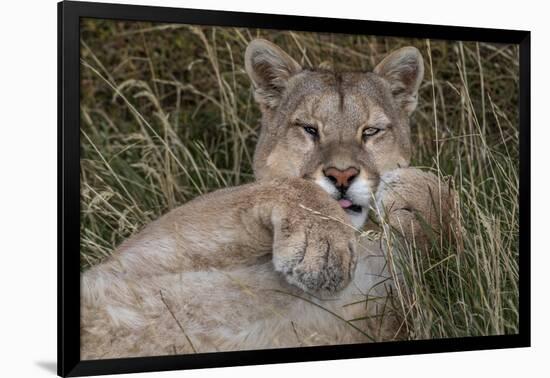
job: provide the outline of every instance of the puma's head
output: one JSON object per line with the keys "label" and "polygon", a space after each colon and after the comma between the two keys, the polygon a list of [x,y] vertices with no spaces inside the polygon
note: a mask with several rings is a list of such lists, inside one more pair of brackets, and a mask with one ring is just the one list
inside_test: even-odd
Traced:
{"label": "puma's head", "polygon": [[255,98],[260,106],[262,114],[262,126],[254,158],[254,169],[257,180],[281,177],[301,177],[314,181],[335,198],[346,211],[356,227],[361,227],[366,220],[368,208],[379,183],[380,176],[391,169],[409,166],[411,150],[409,124],[409,116],[417,106],[417,92],[423,77],[424,68],[421,54],[415,47],[404,47],[390,54],[375,67],[374,72],[333,72],[328,70],[302,68],[296,61],[274,44],[264,40],[254,40],[248,45],[245,56],[245,66],[255,88]]}

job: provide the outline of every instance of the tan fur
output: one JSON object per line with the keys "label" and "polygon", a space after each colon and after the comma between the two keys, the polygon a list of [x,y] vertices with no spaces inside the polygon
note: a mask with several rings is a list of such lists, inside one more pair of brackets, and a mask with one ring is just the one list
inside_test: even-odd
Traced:
{"label": "tan fur", "polygon": [[[386,287],[392,285],[380,244],[357,239],[355,229],[361,228],[381,182],[393,172],[404,179],[388,183],[406,195],[423,189],[400,190],[418,183],[406,173],[410,158],[409,114],[414,110],[418,88],[423,74],[422,58],[415,48],[401,49],[387,57],[372,73],[306,70],[275,45],[263,40],[251,41],[246,53],[246,68],[255,88],[255,97],[262,110],[262,123],[254,164],[257,182],[204,195],[168,213],[123,243],[108,260],[83,273],[81,281],[81,358],[88,359],[364,342],[394,338],[398,329],[392,316],[378,317],[386,306]],[[343,170],[354,168],[349,187],[337,188],[328,172]],[[343,196],[357,207],[344,210],[337,201]],[[391,195],[379,190],[378,204],[387,205]],[[370,320],[343,321],[368,316]],[[429,207],[418,205],[420,213]],[[418,201],[415,193],[409,200]],[[313,127],[318,135],[310,134]]]}
{"label": "tan fur", "polygon": [[428,247],[433,240],[454,240],[459,236],[456,202],[456,196],[450,187],[448,182],[428,172],[412,168],[394,170],[382,176],[381,181],[376,194],[379,217],[384,219],[397,233],[402,235],[405,239],[419,247]]}

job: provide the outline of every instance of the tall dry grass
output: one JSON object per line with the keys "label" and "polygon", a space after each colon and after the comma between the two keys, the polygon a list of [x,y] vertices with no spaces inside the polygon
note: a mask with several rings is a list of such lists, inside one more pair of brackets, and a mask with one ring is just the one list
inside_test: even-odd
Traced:
{"label": "tall dry grass", "polygon": [[[412,339],[514,333],[518,330],[518,78],[518,47],[491,44],[290,32],[94,20],[83,20],[81,34],[81,265],[83,270],[109,255],[118,243],[158,216],[198,195],[221,187],[237,185],[253,180],[251,162],[258,129],[259,111],[253,102],[249,81],[244,71],[243,54],[248,42],[257,36],[276,42],[306,67],[328,64],[339,70],[370,70],[387,52],[405,45],[416,45],[425,56],[426,74],[420,93],[419,107],[412,118],[413,165],[432,171],[443,179],[450,177],[457,192],[463,243],[437,244],[428,255],[409,245],[400,245],[398,249],[406,251],[390,261],[402,275],[402,283],[393,294],[394,304],[406,336]],[[391,236],[387,238],[392,247],[395,240]]]}

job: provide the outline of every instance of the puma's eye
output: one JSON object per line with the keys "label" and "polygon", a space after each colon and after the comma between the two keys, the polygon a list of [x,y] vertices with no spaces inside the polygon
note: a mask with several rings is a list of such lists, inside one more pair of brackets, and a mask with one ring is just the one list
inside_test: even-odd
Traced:
{"label": "puma's eye", "polygon": [[304,131],[309,134],[315,137],[318,137],[318,131],[315,127],[308,125],[304,126],[303,127]]}
{"label": "puma's eye", "polygon": [[369,127],[365,129],[362,134],[363,139],[365,139],[376,134],[380,131],[380,129],[372,127]]}

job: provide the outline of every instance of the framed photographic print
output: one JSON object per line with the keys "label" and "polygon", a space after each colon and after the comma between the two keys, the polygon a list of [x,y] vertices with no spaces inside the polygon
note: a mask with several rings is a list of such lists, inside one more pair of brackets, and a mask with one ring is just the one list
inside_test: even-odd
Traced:
{"label": "framed photographic print", "polygon": [[486,349],[530,346],[530,229],[529,218],[530,58],[529,31],[519,31],[76,2],[58,3],[59,37],[59,306],[58,375],[73,376]]}

